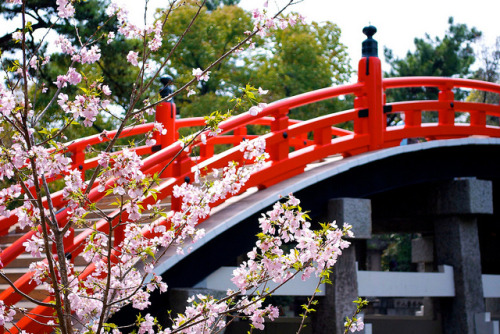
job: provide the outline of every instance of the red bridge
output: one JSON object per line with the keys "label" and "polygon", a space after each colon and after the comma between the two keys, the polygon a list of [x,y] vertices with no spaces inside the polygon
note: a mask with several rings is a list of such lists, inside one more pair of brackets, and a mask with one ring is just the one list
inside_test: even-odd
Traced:
{"label": "red bridge", "polygon": [[[196,141],[192,148],[199,147],[199,157],[193,158],[177,140],[179,129],[205,125],[202,118],[175,119],[175,104],[162,102],[157,109],[157,118],[168,130],[167,134],[156,137],[157,147],[144,146],[133,149],[140,155],[146,155],[142,169],[146,173],[158,173],[172,158],[175,162],[162,175],[162,183],[157,187],[159,200],[171,199],[171,210],[179,210],[179,201],[171,196],[173,187],[194,178],[194,168],[223,168],[231,161],[244,161],[238,146],[243,138],[251,139],[257,136],[247,134],[247,126],[256,124],[269,127],[269,133],[263,135],[270,158],[263,169],[253,175],[238,195],[239,202],[229,200],[214,209],[218,218],[206,220],[207,238],[192,253],[198,257],[197,249],[216,247],[209,242],[225,235],[243,244],[248,244],[248,235],[241,223],[257,214],[277,200],[279,194],[285,195],[292,191],[304,194],[305,207],[319,210],[317,217],[329,216],[323,208],[329,199],[349,197],[371,200],[374,232],[394,231],[393,225],[381,223],[391,210],[414,212],[401,198],[411,198],[414,203],[426,205],[425,198],[413,198],[411,194],[415,187],[441,181],[458,182],[473,177],[486,181],[493,190],[500,175],[498,155],[500,148],[500,126],[487,124],[488,117],[500,117],[500,105],[454,100],[454,90],[461,89],[500,93],[500,84],[457,78],[428,77],[382,78],[381,60],[377,56],[377,45],[368,29],[368,38],[363,44],[363,58],[359,61],[358,83],[321,89],[271,103],[257,117],[246,113],[231,118],[219,125],[223,132],[218,136],[210,138],[204,143]],[[470,308],[470,292],[456,281],[481,280],[481,272],[471,273],[461,267],[467,261],[460,256],[456,259],[442,260],[455,268],[455,298],[466,306],[451,306],[449,319],[465,329],[454,333],[472,333],[468,328],[479,321],[473,317],[485,311],[484,296],[479,297],[481,306]],[[202,261],[195,276],[188,268],[189,257],[171,256],[157,270],[176,274],[166,279],[169,286],[180,286],[188,280],[192,286],[224,264],[224,260]],[[334,113],[305,121],[291,120],[288,113],[294,108],[347,95],[354,95],[354,109]],[[385,93],[393,88],[431,87],[439,89],[439,99],[386,103]],[[86,147],[102,143],[98,135],[77,140],[66,146],[73,159],[73,167],[85,171],[97,166],[97,158],[86,158]],[[17,324],[18,328],[37,333],[47,332],[44,315],[52,315],[52,309],[39,306],[34,309],[34,319],[22,318]],[[24,254],[23,243],[33,235],[31,230],[2,251],[1,260],[6,271]],[[67,239],[66,253],[76,256],[83,251],[83,242],[93,232],[89,229]],[[27,272],[15,281],[16,289],[30,294],[37,285],[30,281],[31,273]],[[55,206],[59,208],[58,221],[67,222],[68,211],[61,192],[51,195]],[[423,233],[440,230],[429,222],[422,222],[417,229],[414,222],[399,230]],[[0,295],[6,305],[17,304],[22,298],[9,286]],[[119,137],[143,134],[153,129],[152,123],[125,129]],[[7,236],[17,222],[17,216],[0,219],[1,234]],[[492,217],[493,210],[468,208],[462,211],[468,216]],[[422,114],[429,111],[438,112],[438,123],[422,122]],[[404,125],[388,125],[388,118],[395,114],[404,115]],[[98,203],[105,194],[93,189],[89,199]],[[214,155],[214,146],[229,144],[234,147]],[[419,144],[400,146],[402,140],[419,138]],[[479,258],[470,260],[482,263],[478,241],[473,251]],[[97,229],[104,231],[108,228],[107,221],[96,222]],[[142,205],[154,204],[157,200],[149,196]],[[457,112],[465,115],[466,122],[457,122]],[[461,213],[450,209],[442,214],[450,216]],[[352,131],[338,126],[347,123],[352,124]],[[114,137],[117,132],[109,132],[104,142]],[[114,241],[117,246],[124,236],[116,235]],[[88,275],[94,268],[90,266],[80,275]],[[224,253],[231,253],[231,246],[224,246]],[[187,270],[191,278],[180,275]]]}

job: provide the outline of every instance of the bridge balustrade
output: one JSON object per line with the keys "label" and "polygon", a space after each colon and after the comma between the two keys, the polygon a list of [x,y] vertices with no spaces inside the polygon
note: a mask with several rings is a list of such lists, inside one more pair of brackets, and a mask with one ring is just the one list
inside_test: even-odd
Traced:
{"label": "bridge balustrade", "polygon": [[[265,188],[303,172],[309,163],[334,155],[349,156],[400,145],[402,140],[408,138],[421,138],[425,140],[437,140],[475,136],[500,137],[500,127],[488,125],[486,121],[488,116],[500,117],[500,105],[455,100],[453,89],[472,89],[500,94],[500,85],[479,81],[453,78],[417,77],[382,79],[380,59],[371,52],[360,59],[357,83],[336,87],[330,87],[302,94],[269,104],[260,114],[253,116],[246,112],[220,123],[221,136],[209,137],[204,144],[197,137],[188,152],[184,152],[182,145],[177,139],[180,128],[203,127],[204,118],[175,119],[175,106],[170,102],[159,105],[157,114],[171,116],[157,118],[167,129],[167,136],[155,135],[157,146],[141,146],[131,149],[144,158],[141,170],[149,174],[161,172],[166,164],[173,160],[172,166],[161,174],[164,179],[157,188],[157,196],[160,200],[171,196],[173,187],[193,178],[195,168],[223,168],[231,161],[244,161],[238,146],[242,139],[253,139],[257,136],[248,134],[247,127],[251,125],[269,126],[270,132],[261,136],[266,142],[270,158],[264,169],[255,173],[242,189],[240,193],[252,187]],[[97,167],[97,157],[87,157],[87,147],[108,142],[117,135],[121,138],[145,134],[153,129],[153,123],[125,128],[121,133],[115,131],[76,140],[66,145],[63,151],[72,156],[72,167],[84,172]],[[289,110],[317,102],[347,95],[354,95],[354,108],[305,121],[289,120]],[[440,91],[438,101],[403,101],[385,104],[385,90],[412,87],[436,87]],[[18,324],[20,329],[37,332],[46,330],[39,322],[47,321],[43,316],[51,313],[52,309],[39,306],[32,312],[41,315],[33,319],[23,318]],[[4,267],[24,252],[23,243],[34,235],[32,230],[1,252]],[[83,251],[84,242],[93,230],[89,229],[68,240],[65,251],[76,256]],[[51,195],[51,199],[60,210],[56,215],[62,227],[68,222],[68,209],[61,191]],[[28,272],[15,282],[15,288],[27,294],[37,286],[31,280],[32,275]],[[0,298],[7,305],[13,305],[22,298],[12,287],[0,294]],[[5,234],[18,222],[14,211],[11,217],[0,219],[0,234]],[[405,124],[387,126],[387,116],[396,113],[404,114]],[[422,113],[428,111],[438,111],[438,123],[422,123]],[[96,203],[104,197],[105,192],[98,192],[96,187],[89,192],[89,201]],[[126,220],[129,214],[116,211],[110,214],[116,216],[113,227],[121,220]],[[469,113],[469,123],[456,122],[456,113]],[[98,231],[109,230],[108,221],[101,220],[95,224]],[[229,144],[233,147],[215,155],[214,146]],[[157,199],[150,196],[143,201],[143,206],[156,203]],[[353,131],[344,129],[340,125],[347,122],[353,123]],[[200,147],[200,156],[194,157],[191,153],[194,147]],[[87,275],[94,269],[91,264],[81,275]],[[180,209],[179,203],[172,200],[172,209]],[[110,179],[105,188],[110,189],[115,181]],[[168,217],[158,223],[168,225]],[[151,232],[145,227],[144,234],[152,236]],[[116,237],[115,244],[119,244],[122,238]]]}

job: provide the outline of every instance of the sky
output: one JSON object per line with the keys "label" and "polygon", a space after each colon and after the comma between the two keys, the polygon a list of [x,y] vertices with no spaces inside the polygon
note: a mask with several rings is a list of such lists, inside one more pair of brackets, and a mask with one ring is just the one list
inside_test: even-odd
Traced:
{"label": "sky", "polygon": [[[415,37],[423,38],[427,32],[432,37],[444,35],[448,27],[448,17],[453,16],[456,23],[464,23],[471,27],[475,27],[483,32],[483,43],[487,45],[493,45],[496,37],[500,35],[500,0],[419,0],[415,1],[395,0],[304,0],[295,5],[290,9],[304,15],[308,21],[331,21],[337,24],[341,30],[341,40],[348,48],[353,69],[357,69],[357,63],[361,55],[361,44],[365,37],[362,33],[363,27],[369,24],[376,26],[378,31],[374,37],[379,43],[379,56],[383,61],[383,47],[385,46],[393,50],[394,55],[398,57],[404,57],[408,50],[415,50],[413,41]],[[143,22],[143,0],[116,0],[127,6],[138,24]],[[240,6],[248,10],[256,8],[261,8],[266,0],[241,0]],[[281,4],[289,0],[269,0],[269,10],[275,10]],[[149,0],[149,7],[153,8],[165,4],[168,0]],[[0,21],[0,33],[11,27]],[[388,65],[383,62],[383,69],[388,70]]]}
{"label": "sky", "polygon": [[[305,0],[292,6],[291,10],[298,12],[305,16],[307,20],[320,22],[329,21],[336,23],[340,28],[342,33],[341,42],[347,46],[353,68],[357,70],[357,64],[361,55],[361,44],[365,37],[362,33],[363,27],[370,24],[375,25],[378,31],[374,37],[379,43],[379,56],[383,61],[383,47],[385,46],[393,50],[394,55],[398,57],[404,57],[408,50],[414,50],[414,37],[424,38],[427,32],[432,38],[436,36],[443,37],[448,27],[448,18],[453,15],[455,23],[465,23],[469,28],[474,27],[483,32],[483,42],[487,45],[493,45],[496,37],[500,35],[500,0],[419,0],[415,1],[395,0]],[[240,6],[248,10],[256,8],[261,8],[266,0],[241,0]],[[269,9],[274,10],[288,0],[269,0]],[[136,13],[138,20],[143,20],[142,8],[135,7],[131,12]],[[150,6],[157,6],[166,0],[150,0]],[[119,0],[128,6],[141,1],[133,0]],[[387,64],[383,63],[383,69],[389,69]]]}
{"label": "sky", "polygon": [[[455,23],[465,23],[469,27],[475,27],[483,32],[483,40],[491,46],[500,34],[500,0],[476,0],[472,1],[456,0],[416,0],[411,1],[399,0],[305,0],[293,6],[292,10],[301,13],[309,20],[318,22],[329,21],[336,23],[340,27],[342,35],[341,40],[347,47],[352,60],[352,65],[356,70],[358,61],[361,56],[361,44],[365,37],[362,33],[363,26],[371,24],[377,28],[377,32],[374,37],[379,43],[379,57],[383,59],[383,47],[385,46],[393,50],[394,54],[399,57],[404,57],[408,50],[414,50],[414,37],[423,38],[427,32],[432,37],[444,35],[448,27],[448,18],[453,15]],[[242,0],[240,5],[249,10],[262,2],[259,0]],[[274,6],[276,2],[270,1],[270,9]],[[387,69],[387,65],[383,64]]]}

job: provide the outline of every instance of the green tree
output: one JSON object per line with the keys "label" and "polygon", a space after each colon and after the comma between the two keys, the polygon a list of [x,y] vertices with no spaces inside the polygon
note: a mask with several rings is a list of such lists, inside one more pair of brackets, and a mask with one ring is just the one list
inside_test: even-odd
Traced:
{"label": "green tree", "polygon": [[[314,22],[310,24],[298,24],[265,38],[256,37],[254,40],[256,48],[247,53],[233,56],[227,61],[219,64],[217,70],[212,73],[208,82],[199,82],[195,95],[188,97],[184,95],[176,97],[176,102],[183,117],[204,115],[211,110],[227,110],[228,96],[239,95],[238,90],[244,82],[270,90],[270,94],[265,96],[266,103],[272,101],[317,89],[346,82],[351,73],[346,47],[340,43],[340,28],[329,21],[321,24]],[[197,34],[186,35],[176,54],[171,59],[169,74],[175,78],[175,84],[181,86],[190,79],[194,68],[204,69],[208,64],[208,60],[223,54],[245,31],[252,30],[251,13],[235,6],[221,6],[212,11],[203,10],[199,18],[192,28]],[[186,5],[175,13],[167,23],[164,30],[168,36],[163,47],[168,50],[178,38],[181,32],[179,27],[185,25],[194,14],[195,7]],[[306,119],[345,108],[346,103],[333,100],[307,109],[300,108],[292,112],[292,117]]]}
{"label": "green tree", "polygon": [[[93,65],[73,65],[77,70],[82,73],[90,80],[100,77],[107,83],[113,93],[112,97],[115,104],[125,110],[129,102],[128,92],[132,91],[132,86],[137,73],[136,69],[129,67],[125,57],[129,50],[138,45],[138,41],[125,40],[122,36],[117,38],[108,46],[107,39],[108,34],[116,24],[116,19],[110,19],[105,13],[105,8],[109,6],[109,0],[90,0],[82,2],[78,5],[83,9],[77,12],[71,23],[66,19],[57,19],[57,3],[52,0],[34,0],[26,3],[26,19],[31,21],[31,29],[26,39],[28,56],[35,55],[40,59],[48,56],[50,51],[47,47],[47,40],[41,41],[39,36],[43,36],[43,30],[52,27],[54,32],[69,39],[72,43],[81,45],[84,41],[79,42],[79,36],[93,36],[91,43],[100,47],[101,51],[101,59]],[[56,52],[50,54],[52,61],[45,66],[41,67],[39,73],[31,73],[39,78],[38,86],[31,89],[39,89],[43,86],[48,89],[46,94],[37,94],[37,105],[47,105],[56,90],[54,83],[59,75],[64,74],[71,62],[68,58]],[[0,36],[0,49],[9,51],[8,55],[4,52],[2,59],[5,66],[9,66],[16,52],[20,51],[21,43],[17,43],[11,38],[15,30]],[[21,16],[22,9],[20,5],[14,5],[0,2],[0,14],[8,22]],[[45,115],[41,120],[39,126],[47,126],[61,121],[64,116],[56,103]],[[112,128],[116,125],[111,115],[106,118],[101,117],[96,123],[96,129]],[[66,134],[70,137],[79,137],[95,133],[95,129],[83,129]],[[100,27],[99,33],[92,35],[96,27]],[[72,90],[70,95],[76,95],[78,91]]]}
{"label": "green tree", "polygon": [[[500,37],[497,37],[495,45],[491,46],[483,45],[478,53],[478,59],[481,67],[475,72],[473,78],[479,80],[496,83],[500,82]],[[494,104],[500,104],[500,95],[496,93],[484,91],[472,90],[467,98],[467,101]],[[487,115],[487,124],[498,126],[500,123],[500,117]]]}
{"label": "green tree", "polygon": [[[347,82],[352,72],[346,48],[340,41],[341,32],[339,27],[331,22],[319,23],[313,22],[309,24],[298,24],[285,30],[280,31],[265,41],[261,48],[263,52],[258,63],[253,65],[254,60],[248,58],[246,64],[250,68],[254,67],[254,71],[248,72],[250,81],[258,86],[271,88],[270,93],[266,98],[269,102],[318,89]],[[349,104],[335,99],[292,111],[292,117],[300,119],[308,119],[340,110],[347,109]]]}
{"label": "green tree", "polygon": [[225,5],[236,5],[241,1],[239,0],[207,0],[205,4],[206,8],[211,11],[214,10],[220,6]]}
{"label": "green tree", "polygon": [[388,242],[387,248],[382,252],[382,269],[386,271],[396,271],[407,272],[412,270],[413,266],[411,260],[411,244],[414,237],[412,234],[385,234],[378,237],[381,240]]}
{"label": "green tree", "polygon": [[[474,72],[473,78],[479,80],[496,83],[500,82],[500,37],[497,37],[495,45],[491,46],[483,45],[481,49],[478,53],[478,59],[480,62],[480,68]],[[472,91],[467,100],[478,102],[497,104],[499,103],[499,94],[483,91]]]}
{"label": "green tree", "polygon": [[[470,67],[475,61],[474,51],[471,45],[481,36],[481,32],[474,28],[469,29],[465,24],[455,24],[451,16],[448,21],[449,27],[443,38],[436,37],[433,39],[427,34],[424,39],[415,37],[415,52],[408,52],[405,58],[398,58],[393,55],[392,50],[385,48],[384,53],[386,61],[391,67],[390,71],[385,73],[385,77],[424,76],[466,77],[471,75]],[[437,99],[438,90],[433,88],[427,89],[416,87],[415,88],[391,90],[387,92],[387,101],[417,100],[424,99]],[[460,92],[456,98],[463,98],[466,93]]]}
{"label": "green tree", "polygon": [[[181,86],[193,78],[192,70],[198,68],[204,69],[215,59],[226,52],[244,36],[244,32],[252,29],[251,15],[240,7],[234,6],[221,6],[212,11],[203,8],[196,21],[191,28],[192,33],[186,34],[178,47],[177,52],[172,55],[168,74],[174,77],[176,86]],[[244,67],[237,64],[237,57],[232,56],[227,60],[219,63],[210,75],[210,81],[200,81],[194,89],[197,94],[189,97],[182,95],[176,97],[176,103],[183,117],[207,115],[208,109],[217,109],[226,110],[228,97],[238,93],[238,88],[241,87]],[[189,3],[175,11],[164,27],[165,36],[163,45],[156,60],[161,61],[168,50],[173,47],[184,31],[184,27],[190,22],[197,10],[195,4]]]}
{"label": "green tree", "polygon": [[[298,24],[267,38],[255,37],[256,49],[249,54],[234,55],[217,65],[207,82],[202,81],[195,87],[196,95],[190,97],[183,95],[176,97],[176,102],[183,117],[205,115],[212,110],[226,110],[230,106],[228,98],[239,94],[239,88],[247,82],[270,90],[270,94],[264,98],[268,102],[347,81],[351,73],[346,47],[340,43],[340,28],[331,22]],[[253,26],[250,13],[234,5],[240,0],[213,0],[207,2],[205,7],[170,59],[168,74],[173,76],[178,87],[192,79],[192,70],[196,68],[206,68],[212,60],[228,51],[231,46],[238,42],[245,31],[252,30]],[[89,0],[80,4],[86,7],[74,19],[79,30],[85,32],[95,27],[102,27],[100,33],[95,36],[94,43],[101,47],[102,53],[100,60],[92,65],[80,65],[76,68],[90,79],[101,77],[111,88],[115,105],[125,110],[130,97],[125,93],[131,91],[137,69],[127,66],[126,56],[129,50],[138,49],[141,42],[116,38],[111,44],[107,44],[107,34],[117,22],[109,20],[104,12],[109,0]],[[56,32],[72,41],[79,40],[74,27],[68,20],[53,20],[57,5],[52,0],[36,0],[27,3],[27,16],[32,20],[33,36],[37,30],[53,25]],[[173,13],[164,27],[165,35],[161,51],[155,60],[162,61],[184,32],[183,27],[187,26],[196,12],[196,6],[188,1]],[[53,83],[71,63],[67,58],[57,52],[51,55],[53,61],[39,73],[40,85],[44,84],[49,90],[47,94],[39,94],[37,104],[44,105],[55,90]],[[298,108],[292,112],[292,117],[305,119],[348,108],[351,102],[331,100],[305,108]],[[45,116],[39,125],[44,126],[60,121],[64,116],[56,104]],[[29,38],[28,43],[32,54],[43,57],[48,54],[47,46],[33,38]],[[20,15],[21,6],[7,6],[4,2],[0,6],[0,15],[9,20]],[[96,121],[97,128],[111,129],[115,126],[115,118],[111,114]],[[20,47],[19,43],[12,46],[12,31],[0,38],[0,48]],[[70,137],[79,137],[95,133],[95,129],[82,129],[66,134]],[[151,94],[156,94],[161,89],[159,79],[156,86],[151,88]],[[71,95],[79,93],[75,89]]]}

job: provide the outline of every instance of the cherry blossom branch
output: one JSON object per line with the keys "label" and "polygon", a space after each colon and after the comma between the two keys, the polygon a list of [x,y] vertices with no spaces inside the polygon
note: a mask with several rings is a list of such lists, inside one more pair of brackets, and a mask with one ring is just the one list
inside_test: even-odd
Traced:
{"label": "cherry blossom branch", "polygon": [[0,277],[2,277],[15,292],[20,295],[24,298],[34,303],[35,304],[42,306],[54,308],[56,306],[53,304],[49,303],[45,303],[36,299],[35,299],[27,294],[18,289],[14,282],[12,282],[4,272],[0,270]]}
{"label": "cherry blossom branch", "polygon": [[311,306],[313,303],[314,299],[316,295],[319,290],[319,286],[320,286],[322,280],[320,279],[317,284],[314,291],[313,295],[308,298],[308,302],[306,306],[305,308],[304,306],[304,313],[302,314],[301,321],[300,325],[296,333],[297,334],[299,334],[304,326],[305,322],[306,317],[307,319],[307,314],[311,312]]}
{"label": "cherry blossom branch", "polygon": [[[202,76],[208,73],[211,69],[217,65],[230,55],[240,48],[250,40],[258,33],[260,29],[254,29],[249,35],[229,50],[218,57],[218,58],[202,71],[200,75]],[[169,100],[188,88],[190,86],[199,79],[195,77],[189,81],[183,86],[167,96],[136,111],[136,113],[139,113],[151,108],[152,108],[161,103]],[[294,0],[291,0],[273,16],[273,19],[277,18],[284,11],[289,7],[294,4]],[[168,60],[171,56],[180,42],[182,38],[188,32],[185,31],[178,42],[162,64],[161,69],[165,66]],[[155,79],[159,74],[159,70],[156,75],[152,78]],[[190,26],[192,23],[190,21]]]}

